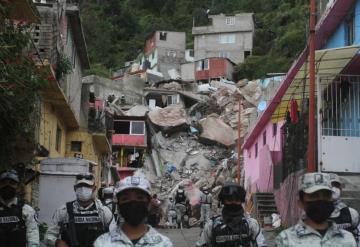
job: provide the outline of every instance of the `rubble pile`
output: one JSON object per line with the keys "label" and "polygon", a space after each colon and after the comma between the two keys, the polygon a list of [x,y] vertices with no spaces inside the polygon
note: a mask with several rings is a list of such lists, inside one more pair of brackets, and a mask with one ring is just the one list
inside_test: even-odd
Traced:
{"label": "rubble pile", "polygon": [[159,198],[165,201],[168,197],[173,196],[179,185],[183,185],[191,204],[196,206],[199,202],[200,190],[202,186],[211,186],[214,197],[213,210],[217,211],[217,204],[216,199],[222,185],[229,180],[233,180],[237,173],[237,155],[235,151],[238,123],[239,99],[242,103],[241,116],[241,137],[245,136],[249,123],[249,119],[257,115],[257,105],[261,98],[261,88],[256,81],[249,81],[245,80],[237,83],[227,81],[211,82],[207,93],[208,97],[187,109],[181,104],[171,105],[161,109],[150,111],[148,117],[155,132],[151,138],[152,149],[151,157],[147,157],[145,166],[154,166],[157,174],[147,175],[151,182],[154,192],[158,194]]}

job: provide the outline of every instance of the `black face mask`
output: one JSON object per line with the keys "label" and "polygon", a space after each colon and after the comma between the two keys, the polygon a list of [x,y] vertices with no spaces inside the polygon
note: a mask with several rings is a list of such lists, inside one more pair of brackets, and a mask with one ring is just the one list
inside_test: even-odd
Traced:
{"label": "black face mask", "polygon": [[4,186],[4,187],[0,189],[0,195],[4,200],[8,200],[15,197],[16,195],[16,189],[10,186]]}
{"label": "black face mask", "polygon": [[125,222],[132,226],[137,226],[142,223],[143,223],[144,219],[148,216],[148,204],[147,202],[135,201],[131,201],[125,203],[119,204],[119,208],[121,216],[125,219]]}
{"label": "black face mask", "polygon": [[322,223],[326,221],[334,210],[334,205],[332,201],[328,201],[318,200],[320,201],[305,202],[304,208],[307,216],[312,220],[317,223]]}
{"label": "black face mask", "polygon": [[239,227],[241,227],[244,211],[241,204],[224,204],[224,206],[222,212],[223,219],[225,224],[234,230],[238,230]]}

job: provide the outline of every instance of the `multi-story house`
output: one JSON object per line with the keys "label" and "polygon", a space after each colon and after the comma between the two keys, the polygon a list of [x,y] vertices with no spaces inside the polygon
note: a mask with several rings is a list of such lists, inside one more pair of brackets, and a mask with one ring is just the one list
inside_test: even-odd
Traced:
{"label": "multi-story house", "polygon": [[39,144],[49,151],[48,158],[79,157],[90,161],[91,164],[97,164],[91,167],[97,178],[98,185],[100,185],[101,175],[101,168],[105,163],[107,159],[106,157],[111,154],[111,147],[107,138],[104,130],[94,132],[88,130],[89,98],[88,89],[82,84],[82,77],[85,69],[89,68],[89,61],[87,53],[86,45],[80,18],[79,7],[66,1],[53,1],[49,0],[45,1],[36,2],[36,6],[41,16],[41,23],[35,27],[31,37],[41,58],[39,64],[43,65],[45,69],[49,71],[49,84],[41,91],[41,115],[39,139]]}
{"label": "multi-story house", "polygon": [[242,14],[230,15],[226,15],[222,14],[218,15],[210,15],[209,18],[212,23],[208,26],[197,26],[193,27],[192,32],[194,39],[194,53],[195,61],[203,60],[207,58],[220,57],[227,58],[236,64],[244,62],[244,59],[251,54],[253,48],[254,26],[253,13],[240,13]]}
{"label": "multi-story house", "polygon": [[[317,170],[323,172],[340,172],[343,182],[354,185],[359,181],[357,176],[348,176],[360,172],[360,156],[358,149],[360,142],[360,110],[359,106],[360,98],[360,79],[358,75],[359,67],[360,29],[358,28],[360,8],[360,0],[347,1],[343,0],[322,2],[326,8],[318,19],[316,27],[316,52],[315,56],[316,70],[316,83],[317,155]],[[273,192],[275,197],[276,205],[281,215],[282,221],[289,225],[296,222],[301,213],[296,205],[297,197],[297,184],[299,176],[306,171],[307,163],[306,159],[307,147],[309,76],[309,47],[306,47],[291,67],[282,81],[272,100],[256,122],[243,143],[244,156],[245,182],[247,187],[254,192]],[[354,207],[358,209],[360,204],[358,199],[353,199],[348,202]],[[344,193],[354,186],[345,186]],[[351,191],[350,195],[359,197],[356,192]]]}
{"label": "multi-story house", "polygon": [[[139,56],[140,68],[144,70],[150,69],[163,74],[164,79],[170,79],[169,70],[175,69],[180,75],[180,65],[185,62],[186,36],[184,32],[157,31],[150,34],[146,40],[144,49],[143,54]],[[190,54],[188,54],[186,58],[190,59]]]}

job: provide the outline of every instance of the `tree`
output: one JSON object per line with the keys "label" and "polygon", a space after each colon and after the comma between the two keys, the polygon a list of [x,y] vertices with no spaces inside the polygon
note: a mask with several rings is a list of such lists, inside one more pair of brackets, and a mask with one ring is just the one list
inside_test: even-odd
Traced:
{"label": "tree", "polygon": [[0,167],[3,168],[21,160],[18,158],[27,158],[20,153],[23,151],[31,156],[35,146],[34,139],[34,133],[36,122],[35,111],[38,100],[38,92],[40,88],[46,84],[46,76],[39,67],[37,67],[32,59],[33,53],[28,49],[30,42],[30,35],[28,26],[23,24],[16,24],[8,18],[8,14],[6,8],[0,8],[0,117],[0,138],[1,142],[0,149]]}

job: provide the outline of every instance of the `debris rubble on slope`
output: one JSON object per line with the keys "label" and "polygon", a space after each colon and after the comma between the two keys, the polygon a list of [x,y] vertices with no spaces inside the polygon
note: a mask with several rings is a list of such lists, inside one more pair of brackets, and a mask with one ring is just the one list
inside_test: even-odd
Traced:
{"label": "debris rubble on slope", "polygon": [[[174,82],[159,84],[158,88],[177,91],[181,95],[192,94],[193,98],[198,96],[198,102],[189,107],[182,104],[171,105],[148,112],[149,138],[151,145],[151,150],[145,159],[146,175],[152,183],[153,190],[164,203],[166,208],[167,199],[174,196],[179,185],[183,185],[190,202],[194,207],[195,216],[199,216],[199,209],[200,189],[204,186],[211,187],[214,200],[212,205],[214,213],[218,210],[217,196],[224,182],[235,179],[237,172],[237,157],[236,149],[238,125],[239,101],[242,103],[240,116],[241,120],[241,139],[245,136],[251,120],[257,118],[257,106],[262,96],[262,90],[257,81],[242,80],[237,83],[224,80],[212,81],[208,84],[197,85],[197,92],[191,91],[181,91],[180,83]],[[192,225],[199,222],[195,219],[191,219]]]}

